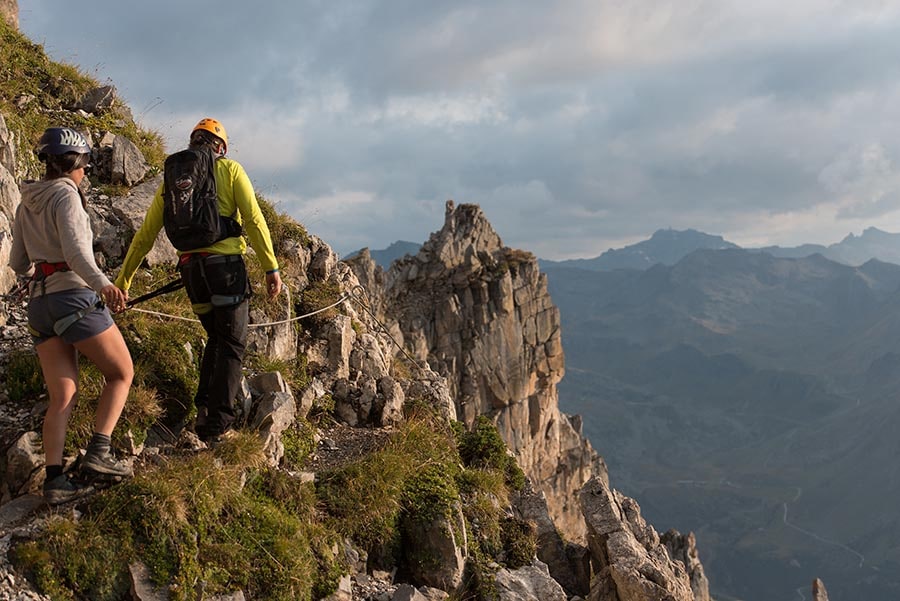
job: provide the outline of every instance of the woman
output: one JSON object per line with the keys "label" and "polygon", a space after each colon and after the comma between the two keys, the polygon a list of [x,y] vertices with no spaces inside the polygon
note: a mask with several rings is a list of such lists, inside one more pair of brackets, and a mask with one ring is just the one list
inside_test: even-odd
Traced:
{"label": "woman", "polygon": [[105,379],[95,417],[93,435],[79,468],[88,475],[131,476],[131,467],[112,456],[110,437],[123,409],[133,376],[132,358],[106,306],[117,312],[124,310],[126,297],[97,267],[92,250],[92,234],[84,197],[79,188],[90,160],[90,147],[81,134],[67,127],[52,127],[44,132],[36,152],[46,167],[44,180],[22,184],[22,198],[14,223],[10,265],[17,274],[31,277],[28,323],[49,394],[49,403],[43,423],[43,443],[46,459],[46,476],[43,490],[46,501],[53,505],[77,498],[91,489],[73,481],[63,472],[63,452],[68,421],[76,402],[78,377],[78,352],[87,357],[98,367]]}

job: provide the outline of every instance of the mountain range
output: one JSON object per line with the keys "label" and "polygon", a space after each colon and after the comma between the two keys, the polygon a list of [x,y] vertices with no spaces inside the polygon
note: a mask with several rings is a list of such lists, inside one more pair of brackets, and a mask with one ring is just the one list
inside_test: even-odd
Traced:
{"label": "mountain range", "polygon": [[746,249],[702,232],[659,230],[649,240],[590,259],[541,263],[553,301],[560,309],[567,375],[559,385],[560,406],[567,412],[582,414],[585,435],[606,459],[615,486],[640,502],[646,516],[659,527],[696,531],[714,599],[793,600],[818,576],[827,582],[831,600],[892,601],[900,597],[900,526],[895,506],[900,493],[897,391],[900,387],[900,236],[871,228],[834,244]]}
{"label": "mountain range", "polygon": [[[596,271],[605,271],[617,269],[646,269],[656,264],[673,265],[692,252],[701,249],[719,250],[741,248],[720,236],[707,234],[693,229],[683,230],[659,229],[649,239],[618,249],[611,249],[594,258],[557,261],[541,260],[541,267],[568,267]],[[839,242],[830,245],[804,244],[794,247],[771,246],[746,249],[752,252],[762,252],[776,257],[799,258],[819,254],[835,262],[856,266],[860,265],[871,259],[876,258],[882,261],[900,264],[900,234],[889,233],[870,226],[858,236],[851,233]]]}
{"label": "mountain range", "polygon": [[837,263],[817,254],[797,259],[732,248],[694,251],[671,266],[657,264],[649,269],[598,272],[562,267],[545,267],[551,294],[561,313],[568,374],[559,386],[561,407],[584,417],[584,432],[608,461],[612,482],[642,503],[646,515],[661,528],[680,526],[697,532],[715,599],[793,599],[793,592],[818,575],[827,581],[832,599],[896,600],[900,591],[900,526],[893,501],[900,495],[900,469],[896,468],[898,412],[896,401],[900,370],[900,266],[873,259],[858,267]]}

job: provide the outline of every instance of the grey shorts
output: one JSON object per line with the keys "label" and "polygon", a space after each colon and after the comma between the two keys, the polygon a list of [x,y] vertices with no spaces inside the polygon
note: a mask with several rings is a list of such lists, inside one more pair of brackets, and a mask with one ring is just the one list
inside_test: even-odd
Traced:
{"label": "grey shorts", "polygon": [[103,332],[113,325],[113,320],[106,306],[95,307],[100,297],[92,290],[85,287],[33,297],[28,302],[28,323],[33,342],[37,345],[57,335],[54,331],[54,324],[61,319],[88,307],[94,307],[85,316],[71,324],[60,337],[67,343],[72,344],[95,336]]}

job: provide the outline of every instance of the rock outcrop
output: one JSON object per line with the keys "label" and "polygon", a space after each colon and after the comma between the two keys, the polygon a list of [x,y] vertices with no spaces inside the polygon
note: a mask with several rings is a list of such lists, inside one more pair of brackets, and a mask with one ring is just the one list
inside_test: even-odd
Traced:
{"label": "rock outcrop", "polygon": [[816,578],[812,584],[812,601],[828,601],[828,595],[823,582],[821,579]]}
{"label": "rock outcrop", "polygon": [[426,364],[447,380],[459,420],[471,425],[479,414],[491,417],[526,474],[545,495],[552,520],[568,540],[583,541],[586,533],[576,494],[593,475],[606,479],[605,465],[580,432],[580,421],[559,412],[556,385],[565,373],[559,314],[547,291],[546,281],[533,254],[505,247],[478,206],[448,202],[444,227],[427,241],[416,256],[399,259],[386,274],[380,274],[365,251],[351,261],[359,280],[365,283],[382,317],[392,324],[420,364]]}
{"label": "rock outcrop", "polygon": [[580,498],[589,531],[588,540],[596,570],[588,601],[691,601],[710,598],[707,590],[695,595],[684,563],[671,557],[656,531],[642,517],[636,501],[611,490],[600,478],[595,478],[581,490]]}
{"label": "rock outcrop", "polygon": [[0,0],[0,16],[13,28],[18,29],[19,23],[19,13],[17,0]]}

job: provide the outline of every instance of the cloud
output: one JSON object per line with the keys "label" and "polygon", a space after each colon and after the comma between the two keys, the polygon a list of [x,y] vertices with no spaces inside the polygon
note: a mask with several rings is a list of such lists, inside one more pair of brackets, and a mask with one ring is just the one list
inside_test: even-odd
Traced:
{"label": "cloud", "polygon": [[892,226],[900,127],[900,7],[893,2],[834,0],[761,1],[713,0],[562,1],[502,0],[495,2],[394,0],[385,3],[309,2],[267,4],[250,11],[234,1],[130,5],[106,0],[82,6],[80,15],[91,28],[70,28],[44,2],[22,7],[21,27],[55,56],[114,80],[142,123],[161,131],[174,150],[202,115],[222,119],[232,139],[230,153],[244,164],[258,189],[300,218],[315,219],[310,228],[343,250],[385,247],[396,239],[422,240],[441,225],[445,199],[482,204],[505,243],[551,258],[596,252],[645,237],[660,227],[694,228],[750,240],[769,236],[780,243],[832,242],[852,226]]}

